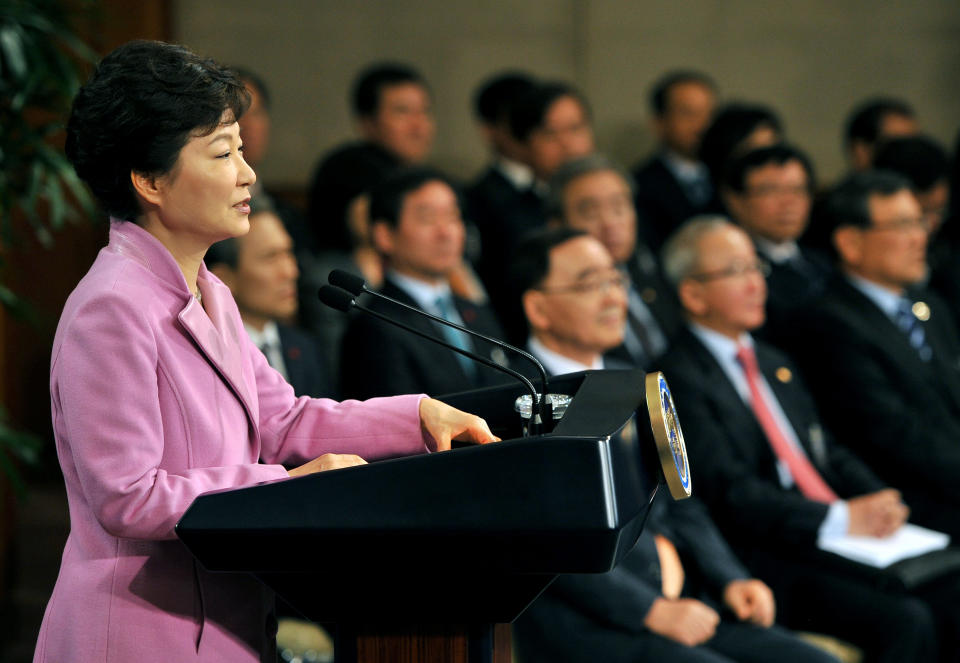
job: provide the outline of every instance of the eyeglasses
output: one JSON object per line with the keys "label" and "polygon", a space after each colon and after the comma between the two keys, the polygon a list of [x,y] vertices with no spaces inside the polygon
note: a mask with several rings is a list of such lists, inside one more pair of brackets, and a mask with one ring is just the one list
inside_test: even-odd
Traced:
{"label": "eyeglasses", "polygon": [[884,231],[905,232],[917,229],[929,232],[934,225],[935,219],[931,216],[926,215],[917,217],[906,217],[898,219],[880,226],[873,225],[862,229],[864,231]]}
{"label": "eyeglasses", "polygon": [[598,293],[605,295],[609,293],[611,289],[616,288],[625,290],[629,284],[627,277],[619,273],[601,278],[593,278],[569,285],[550,288],[537,288],[535,289],[546,294],[561,294],[568,293],[587,294]]}
{"label": "eyeglasses", "polygon": [[750,188],[747,192],[748,195],[755,197],[763,197],[767,198],[771,197],[784,195],[799,196],[810,196],[810,189],[805,185],[790,185],[764,184]]}
{"label": "eyeglasses", "polygon": [[740,277],[749,274],[758,273],[765,277],[769,275],[770,271],[770,266],[768,262],[761,259],[752,262],[736,261],[726,268],[690,275],[688,278],[703,282],[725,278]]}

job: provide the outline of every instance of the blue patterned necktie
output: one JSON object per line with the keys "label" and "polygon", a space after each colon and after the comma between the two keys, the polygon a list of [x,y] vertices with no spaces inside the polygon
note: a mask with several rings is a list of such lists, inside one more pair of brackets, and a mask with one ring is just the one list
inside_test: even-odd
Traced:
{"label": "blue patterned necktie", "polygon": [[923,323],[914,313],[912,305],[910,301],[906,299],[901,299],[898,304],[896,321],[901,330],[905,333],[911,346],[916,350],[922,361],[926,362],[930,360],[933,354],[932,350],[926,341]]}
{"label": "blue patterned necktie", "polygon": [[[472,351],[472,345],[467,334],[445,325],[441,325],[441,330],[446,341],[457,348],[468,351]],[[454,303],[451,296],[437,296],[434,305],[442,318],[457,325],[461,323],[458,317],[454,315],[455,309]],[[476,366],[475,361],[458,353],[456,357],[468,378],[473,379],[476,374]]]}

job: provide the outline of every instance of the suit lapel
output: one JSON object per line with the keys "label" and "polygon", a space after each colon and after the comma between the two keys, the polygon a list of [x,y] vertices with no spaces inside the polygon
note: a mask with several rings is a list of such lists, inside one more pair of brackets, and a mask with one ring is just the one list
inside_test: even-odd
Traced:
{"label": "suit lapel", "polygon": [[[419,354],[424,352],[428,353],[420,359],[422,365],[429,367],[438,374],[444,372],[449,375],[457,376],[457,384],[469,384],[470,382],[454,352],[437,346],[431,347],[430,341],[421,341],[415,337],[411,337],[411,341],[416,341],[411,347]],[[443,341],[445,338],[439,324],[399,307],[393,315],[406,324]],[[402,289],[387,278],[384,283],[381,293],[420,310],[419,304]]]}
{"label": "suit lapel", "polygon": [[801,395],[797,393],[795,381],[797,377],[792,369],[763,346],[758,344],[757,353],[759,367],[793,430],[801,446],[819,471],[824,472],[828,470],[828,462],[823,430],[816,421],[810,422],[809,410],[804,408]]}
{"label": "suit lapel", "polygon": [[685,218],[695,212],[695,208],[688,197],[682,185],[673,174],[673,173],[665,164],[662,157],[658,157],[656,163],[659,172],[661,185],[661,191],[663,198],[668,204],[677,218]]}
{"label": "suit lapel", "polygon": [[178,315],[178,319],[204,356],[213,366],[241,402],[250,420],[252,429],[256,430],[255,400],[248,384],[244,378],[241,334],[247,333],[237,328],[228,305],[232,298],[226,286],[206,280],[198,279],[207,310],[192,297]]}
{"label": "suit lapel", "polygon": [[[844,279],[841,279],[842,286],[837,292],[841,306],[849,306],[855,312],[854,324],[863,326],[857,331],[865,338],[870,338],[881,347],[883,353],[890,357],[897,365],[905,367],[912,374],[930,377],[932,368],[920,359],[918,352],[911,346],[907,337],[885,313],[864,295],[858,291]],[[925,332],[930,329],[930,325],[924,325]]]}
{"label": "suit lapel", "polygon": [[735,385],[731,382],[720,365],[694,334],[685,328],[679,337],[691,350],[691,355],[695,360],[703,384],[719,385],[709,391],[717,403],[717,409],[723,413],[723,417],[718,416],[725,427],[731,431],[730,439],[740,447],[741,453],[748,457],[757,455],[756,446],[741,433],[746,430],[755,430],[755,437],[764,441],[761,453],[772,461],[776,460],[752,411],[740,397]]}

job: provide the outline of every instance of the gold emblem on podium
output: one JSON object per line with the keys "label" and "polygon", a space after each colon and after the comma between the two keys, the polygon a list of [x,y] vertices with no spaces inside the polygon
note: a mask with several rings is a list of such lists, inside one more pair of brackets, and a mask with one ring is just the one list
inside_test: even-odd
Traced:
{"label": "gold emblem on podium", "polygon": [[648,414],[664,478],[674,500],[685,499],[691,495],[691,487],[689,463],[682,432],[676,415],[676,411],[668,385],[662,373],[656,372],[646,374],[645,383]]}

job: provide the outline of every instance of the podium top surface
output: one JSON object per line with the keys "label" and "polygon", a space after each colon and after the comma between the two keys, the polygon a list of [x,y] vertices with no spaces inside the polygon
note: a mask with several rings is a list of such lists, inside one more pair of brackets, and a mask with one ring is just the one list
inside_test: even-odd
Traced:
{"label": "podium top surface", "polygon": [[[454,573],[467,567],[478,573],[528,573],[597,572],[609,570],[633,546],[661,477],[657,452],[645,411],[639,419],[634,414],[645,401],[646,387],[643,372],[598,371],[562,376],[551,382],[551,391],[569,393],[574,397],[565,415],[552,432],[543,435],[389,460],[240,489],[199,496],[176,527],[179,536],[208,570],[262,573],[307,573],[321,567],[349,570],[371,568]],[[498,436],[520,428],[512,404],[523,389],[507,386],[444,397],[452,405],[484,416]]]}

